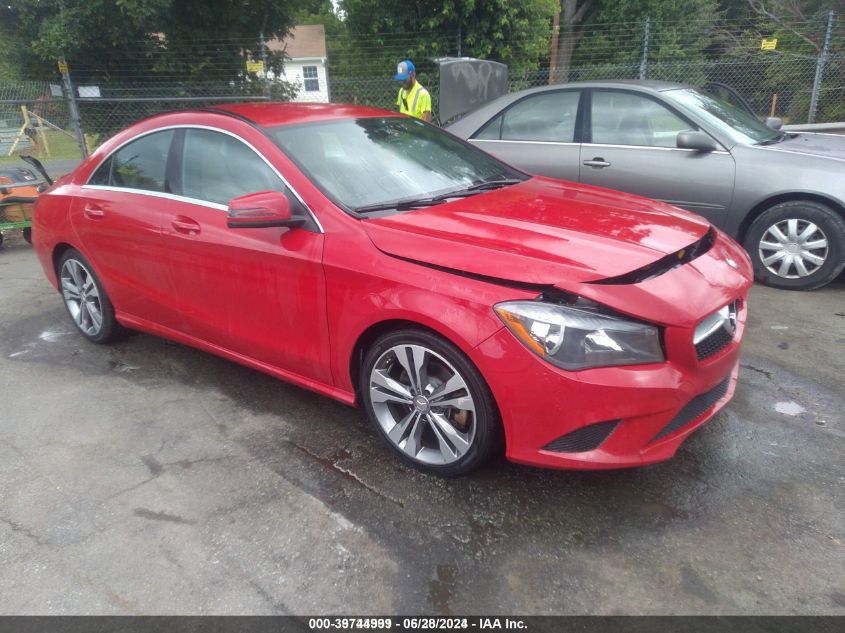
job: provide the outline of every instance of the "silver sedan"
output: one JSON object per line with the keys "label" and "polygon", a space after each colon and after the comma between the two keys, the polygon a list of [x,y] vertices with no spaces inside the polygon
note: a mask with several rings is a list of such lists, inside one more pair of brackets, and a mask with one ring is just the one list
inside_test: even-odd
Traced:
{"label": "silver sedan", "polygon": [[683,84],[649,81],[608,81],[565,84],[527,90],[500,97],[448,126],[448,130],[527,172],[629,192],[666,202],[699,213],[740,241],[751,255],[757,280],[777,288],[805,290],[821,287],[836,278],[845,267],[845,137],[825,134],[789,133],[770,128],[741,109]]}

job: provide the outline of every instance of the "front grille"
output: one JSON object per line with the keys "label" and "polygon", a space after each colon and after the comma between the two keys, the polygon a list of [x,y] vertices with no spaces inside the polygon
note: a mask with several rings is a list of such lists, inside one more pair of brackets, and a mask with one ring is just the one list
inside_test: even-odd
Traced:
{"label": "front grille", "polygon": [[734,335],[723,328],[718,330],[697,344],[695,345],[697,360],[704,360],[717,353],[729,345],[734,339]]}
{"label": "front grille", "polygon": [[698,418],[719,401],[727,392],[730,381],[730,375],[724,379],[724,380],[711,390],[694,398],[684,407],[678,413],[651,441],[652,443],[665,437],[680,429]]}
{"label": "front grille", "polygon": [[726,347],[734,340],[737,326],[737,316],[739,309],[739,300],[725,306],[702,320],[696,328],[693,339],[697,358],[700,362],[714,355]]}
{"label": "front grille", "polygon": [[578,453],[594,450],[600,446],[610,435],[621,420],[611,420],[586,426],[564,435],[543,446],[543,450],[564,453]]}

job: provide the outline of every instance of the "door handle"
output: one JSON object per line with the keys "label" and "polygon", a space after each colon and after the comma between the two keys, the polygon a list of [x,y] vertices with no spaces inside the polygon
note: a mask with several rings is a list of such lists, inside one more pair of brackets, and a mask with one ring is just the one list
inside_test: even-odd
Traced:
{"label": "door handle", "polygon": [[188,235],[198,235],[201,231],[201,226],[194,220],[184,216],[178,216],[171,221],[171,225],[177,232]]}
{"label": "door handle", "polygon": [[612,164],[601,157],[595,157],[591,160],[587,160],[583,162],[583,165],[598,168],[602,168],[610,166]]}
{"label": "door handle", "polygon": [[101,219],[105,217],[105,214],[102,208],[92,203],[86,203],[83,212],[85,217],[89,219]]}

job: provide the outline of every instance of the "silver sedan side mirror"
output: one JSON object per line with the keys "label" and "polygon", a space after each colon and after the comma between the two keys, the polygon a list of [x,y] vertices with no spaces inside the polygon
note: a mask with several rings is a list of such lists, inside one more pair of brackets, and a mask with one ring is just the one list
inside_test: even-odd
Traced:
{"label": "silver sedan side mirror", "polygon": [[781,117],[766,117],[765,124],[769,127],[775,130],[780,130],[783,123]]}
{"label": "silver sedan side mirror", "polygon": [[688,130],[688,131],[679,132],[676,139],[676,147],[683,149],[690,149],[705,152],[716,151],[718,147],[714,140],[710,136],[703,132],[699,131]]}

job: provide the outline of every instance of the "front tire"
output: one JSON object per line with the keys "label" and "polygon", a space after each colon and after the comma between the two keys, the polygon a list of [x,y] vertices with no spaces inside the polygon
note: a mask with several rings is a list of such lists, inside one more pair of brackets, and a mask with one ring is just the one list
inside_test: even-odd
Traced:
{"label": "front tire", "polygon": [[808,290],[819,288],[833,281],[845,268],[845,219],[828,206],[817,202],[800,200],[783,202],[773,206],[760,215],[752,224],[746,237],[745,246],[752,259],[756,279],[764,284],[781,289]]}
{"label": "front tire", "polygon": [[466,474],[478,468],[497,451],[501,443],[501,424],[493,396],[478,370],[458,348],[439,336],[420,330],[401,330],[383,335],[371,345],[364,357],[360,381],[360,390],[363,406],[381,438],[401,460],[426,473],[447,477]]}
{"label": "front tire", "polygon": [[58,277],[61,291],[67,311],[80,333],[93,343],[110,343],[125,332],[115,319],[113,307],[99,279],[87,259],[75,249],[69,249],[61,257],[58,266]]}
{"label": "front tire", "polygon": [[27,243],[32,244],[32,231],[31,227],[27,227],[22,230],[22,234],[24,239]]}

